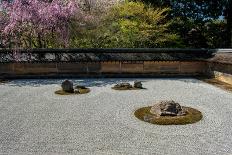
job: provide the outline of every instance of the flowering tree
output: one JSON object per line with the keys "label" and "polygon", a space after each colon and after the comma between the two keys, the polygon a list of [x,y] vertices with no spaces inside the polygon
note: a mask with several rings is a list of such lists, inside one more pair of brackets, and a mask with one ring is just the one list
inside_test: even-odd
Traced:
{"label": "flowering tree", "polygon": [[5,25],[0,29],[3,36],[4,45],[10,47],[37,48],[60,47],[67,47],[69,42],[69,24],[71,20],[76,19],[81,16],[81,13],[76,2],[72,0],[65,0],[67,1],[59,0],[48,1],[34,0],[14,0],[12,3],[6,2],[3,3],[3,9],[7,17],[7,21]]}
{"label": "flowering tree", "polygon": [[[5,26],[7,21],[6,17],[3,12],[0,12],[0,30],[3,30]],[[1,32],[0,34],[0,48],[4,47],[3,46],[2,37]]]}
{"label": "flowering tree", "polygon": [[109,8],[116,4],[125,1],[123,0],[76,0],[82,9],[86,10],[87,11],[99,11],[103,12],[107,10]]}

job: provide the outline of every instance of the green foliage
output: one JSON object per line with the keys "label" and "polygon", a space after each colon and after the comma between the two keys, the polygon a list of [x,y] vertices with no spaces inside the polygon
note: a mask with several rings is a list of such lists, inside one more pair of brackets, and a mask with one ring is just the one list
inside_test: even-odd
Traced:
{"label": "green foliage", "polygon": [[[65,32],[63,28],[59,30],[57,26],[53,26],[46,31],[34,34],[35,28],[29,24],[20,32],[16,27],[17,35],[14,36],[8,35],[6,39],[4,35],[0,34],[0,47],[6,47],[6,42],[9,47],[16,47],[20,42],[20,47],[25,48],[62,48],[66,47],[73,48],[140,48],[177,47],[206,48],[215,48],[230,47],[232,43],[232,12],[230,11],[232,7],[232,0],[160,0],[143,0],[139,1],[135,0],[126,0],[123,2],[108,6],[109,1],[104,1],[103,3],[91,1],[83,1],[89,4],[82,10],[81,15],[77,13],[75,17],[70,18],[65,26]],[[6,25],[3,16],[3,12],[0,12],[0,16],[2,20],[0,23],[0,29]],[[226,21],[218,20],[219,16],[224,12]]]}
{"label": "green foliage", "polygon": [[181,47],[181,42],[179,36],[169,31],[169,27],[173,21],[166,19],[167,15],[170,10],[169,8],[159,8],[155,9],[140,2],[125,2],[125,3],[117,5],[110,9],[106,15],[102,19],[100,24],[92,29],[85,30],[82,34],[82,38],[77,39],[72,46],[85,47],[112,48],[136,48],[151,47],[149,48],[158,47]]}
{"label": "green foliage", "polygon": [[[154,6],[165,7],[171,7],[171,12],[168,19],[176,19],[174,23],[172,24],[170,29],[175,33],[179,34],[183,40],[185,46],[195,48],[215,48],[226,47],[226,43],[230,45],[231,32],[232,26],[229,26],[231,22],[232,15],[229,14],[232,7],[231,0],[142,0],[143,2],[151,4]],[[219,17],[223,15],[223,11],[226,19],[227,19],[227,24],[223,21],[218,21]],[[224,32],[227,31],[227,33]]]}
{"label": "green foliage", "polygon": [[226,31],[226,23],[225,21],[215,20],[210,22],[209,22],[204,25],[203,34],[206,39],[208,47],[213,48],[222,48],[226,47],[227,32]]}
{"label": "green foliage", "polygon": [[211,20],[199,23],[193,20],[187,20],[185,21],[181,19],[177,18],[176,19],[170,27],[170,29],[175,33],[180,34],[184,44],[186,47],[195,48],[221,48],[226,47],[227,32],[226,31],[226,22],[223,20]]}

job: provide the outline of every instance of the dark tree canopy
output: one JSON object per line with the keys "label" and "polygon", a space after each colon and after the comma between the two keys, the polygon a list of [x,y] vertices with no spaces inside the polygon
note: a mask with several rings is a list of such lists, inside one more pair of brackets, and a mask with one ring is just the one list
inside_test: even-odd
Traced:
{"label": "dark tree canopy", "polygon": [[224,9],[226,5],[228,0],[143,0],[144,2],[149,3],[155,6],[162,7],[168,7],[172,8],[174,16],[190,18],[196,20],[205,20],[211,18],[215,19],[222,15]]}
{"label": "dark tree canopy", "polygon": [[[187,46],[194,47],[199,47],[197,46],[206,47],[215,47],[213,46],[208,46],[213,44],[210,42],[209,44],[209,40],[216,37],[223,36],[219,39],[226,43],[217,43],[221,45],[220,47],[232,47],[232,0],[141,0],[156,7],[171,7],[172,11],[169,18],[174,18],[178,19],[176,23],[172,28],[175,32],[179,32],[179,33],[183,38]],[[220,32],[215,32],[212,35],[212,30],[209,31],[209,25],[214,25],[215,31],[217,30]],[[217,22],[224,15],[224,21]],[[227,25],[223,26],[223,22]],[[222,26],[224,29],[221,29]]]}

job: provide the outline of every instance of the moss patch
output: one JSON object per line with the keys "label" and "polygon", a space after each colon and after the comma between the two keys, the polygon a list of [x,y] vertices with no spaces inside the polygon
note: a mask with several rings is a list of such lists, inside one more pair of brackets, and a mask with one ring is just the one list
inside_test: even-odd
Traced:
{"label": "moss patch", "polygon": [[86,94],[90,92],[90,89],[88,88],[84,88],[86,89],[79,89],[78,93],[77,91],[73,91],[75,92],[73,93],[66,92],[62,90],[55,91],[55,94],[62,95],[75,95],[82,94]]}
{"label": "moss patch", "polygon": [[195,123],[199,121],[203,118],[203,116],[201,112],[195,109],[188,107],[182,107],[184,111],[185,109],[187,113],[187,114],[183,116],[169,116],[153,117],[155,116],[151,113],[150,112],[151,106],[149,107],[144,107],[139,109],[135,111],[134,115],[139,119],[143,121],[148,122],[153,124],[162,125],[182,125]]}
{"label": "moss patch", "polygon": [[63,91],[64,90],[58,90],[54,92],[56,93],[54,94],[63,95],[75,95],[75,93],[71,93]]}
{"label": "moss patch", "polygon": [[213,78],[212,79],[202,78],[197,78],[200,80],[207,83],[215,86],[228,91],[232,92],[232,85],[229,84],[221,81],[217,79]]}

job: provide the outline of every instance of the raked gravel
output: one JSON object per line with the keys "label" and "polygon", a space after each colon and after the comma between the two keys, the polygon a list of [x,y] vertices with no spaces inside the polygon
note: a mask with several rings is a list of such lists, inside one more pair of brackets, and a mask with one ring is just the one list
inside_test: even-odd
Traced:
{"label": "raked gravel", "polygon": [[[188,78],[174,79],[141,79],[146,90],[117,91],[110,88],[118,82],[132,82],[139,79],[72,79],[75,84],[88,85],[92,91],[88,94],[82,95],[60,96],[53,93],[60,88],[60,83],[65,79],[15,80],[5,84],[0,84],[0,154],[41,155],[72,154],[76,155],[83,154],[107,154],[111,155],[124,154],[139,154],[144,155],[148,154],[159,155],[232,155],[232,93],[194,79]],[[132,115],[136,109],[145,106],[149,106],[160,100],[170,100],[174,100],[185,106],[189,106],[200,110],[204,116],[203,120],[195,124],[175,126],[167,126],[153,125],[139,120]]]}

